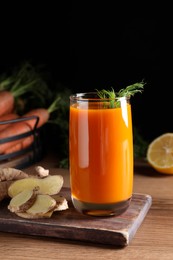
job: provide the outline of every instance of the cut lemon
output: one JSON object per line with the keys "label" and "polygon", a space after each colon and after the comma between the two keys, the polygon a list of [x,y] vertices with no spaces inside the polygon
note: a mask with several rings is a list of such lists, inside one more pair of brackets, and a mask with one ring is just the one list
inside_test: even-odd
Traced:
{"label": "cut lemon", "polygon": [[161,135],[152,141],[149,145],[147,151],[147,155],[146,155],[148,163],[156,170],[159,172],[167,174],[173,174],[173,133],[166,133],[162,135]]}

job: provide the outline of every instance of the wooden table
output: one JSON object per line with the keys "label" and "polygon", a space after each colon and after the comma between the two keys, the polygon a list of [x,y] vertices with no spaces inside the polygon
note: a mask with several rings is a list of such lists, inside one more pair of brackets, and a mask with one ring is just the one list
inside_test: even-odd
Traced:
{"label": "wooden table", "polygon": [[[0,259],[34,260],[49,259],[47,260],[56,259],[90,259],[94,260],[117,259],[124,259],[128,260],[133,259],[149,259],[154,260],[165,259],[173,259],[173,175],[162,175],[155,172],[154,170],[147,166],[135,165],[134,182],[134,192],[142,193],[151,195],[153,200],[152,205],[144,220],[135,235],[131,242],[127,247],[121,248],[110,246],[76,242],[77,241],[70,241],[44,237],[30,236],[11,233],[0,232]],[[69,170],[58,169],[56,164],[57,160],[52,155],[45,158],[40,162],[25,169],[24,170],[29,173],[33,171],[36,164],[50,169],[50,173],[55,173],[62,174],[64,178],[64,187],[69,187]]]}

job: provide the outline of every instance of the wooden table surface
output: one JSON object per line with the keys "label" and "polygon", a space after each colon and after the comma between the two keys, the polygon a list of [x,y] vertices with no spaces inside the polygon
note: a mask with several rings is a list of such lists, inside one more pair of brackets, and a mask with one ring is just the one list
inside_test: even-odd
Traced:
{"label": "wooden table surface", "polygon": [[[154,170],[147,166],[136,165],[134,173],[134,192],[148,194],[152,196],[152,205],[144,220],[135,235],[131,242],[128,246],[121,248],[110,246],[96,244],[84,243],[73,241],[62,240],[53,238],[30,236],[11,233],[0,232],[0,259],[35,260],[48,259],[46,260],[57,259],[91,259],[97,260],[116,259],[120,260],[123,259],[127,260],[134,259],[149,259],[154,260],[165,259],[163,260],[173,259],[173,175],[162,175],[155,172]],[[25,169],[26,172],[31,173],[36,165],[40,165],[50,170],[50,174],[55,173],[62,174],[64,178],[64,187],[69,187],[69,171],[67,170],[57,168],[56,159],[52,155],[42,159],[42,161]]]}

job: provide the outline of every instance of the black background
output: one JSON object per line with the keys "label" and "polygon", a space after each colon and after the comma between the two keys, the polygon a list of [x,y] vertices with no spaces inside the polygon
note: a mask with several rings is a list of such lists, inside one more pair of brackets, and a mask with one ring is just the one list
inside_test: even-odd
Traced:
{"label": "black background", "polygon": [[114,87],[116,91],[129,85],[144,79],[146,83],[143,94],[137,94],[131,99],[134,125],[137,126],[140,132],[145,139],[150,140],[163,133],[173,131],[172,101],[172,47],[171,43],[172,35],[171,9],[167,6],[150,6],[140,5],[132,7],[132,4],[123,3],[121,8],[114,5],[105,4],[96,6],[83,4],[82,6],[65,3],[66,6],[53,5],[49,2],[37,6],[28,1],[18,8],[14,5],[1,6],[0,27],[1,36],[0,45],[0,69],[1,73],[14,66],[23,60],[30,60],[35,64],[44,64],[51,77],[51,89],[59,82],[69,88],[74,92],[79,92],[92,91],[98,89]]}

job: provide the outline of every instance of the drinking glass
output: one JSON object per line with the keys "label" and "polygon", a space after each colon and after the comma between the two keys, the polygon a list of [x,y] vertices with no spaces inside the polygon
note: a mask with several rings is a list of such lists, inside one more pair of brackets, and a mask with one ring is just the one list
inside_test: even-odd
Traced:
{"label": "drinking glass", "polygon": [[78,93],[70,96],[69,138],[69,162],[71,193],[72,202],[76,210],[83,214],[95,216],[106,216],[119,215],[127,210],[131,202],[133,186],[133,145],[132,120],[130,98],[126,97],[122,97],[113,99],[102,99],[98,97],[97,92],[91,92],[87,93]]}

